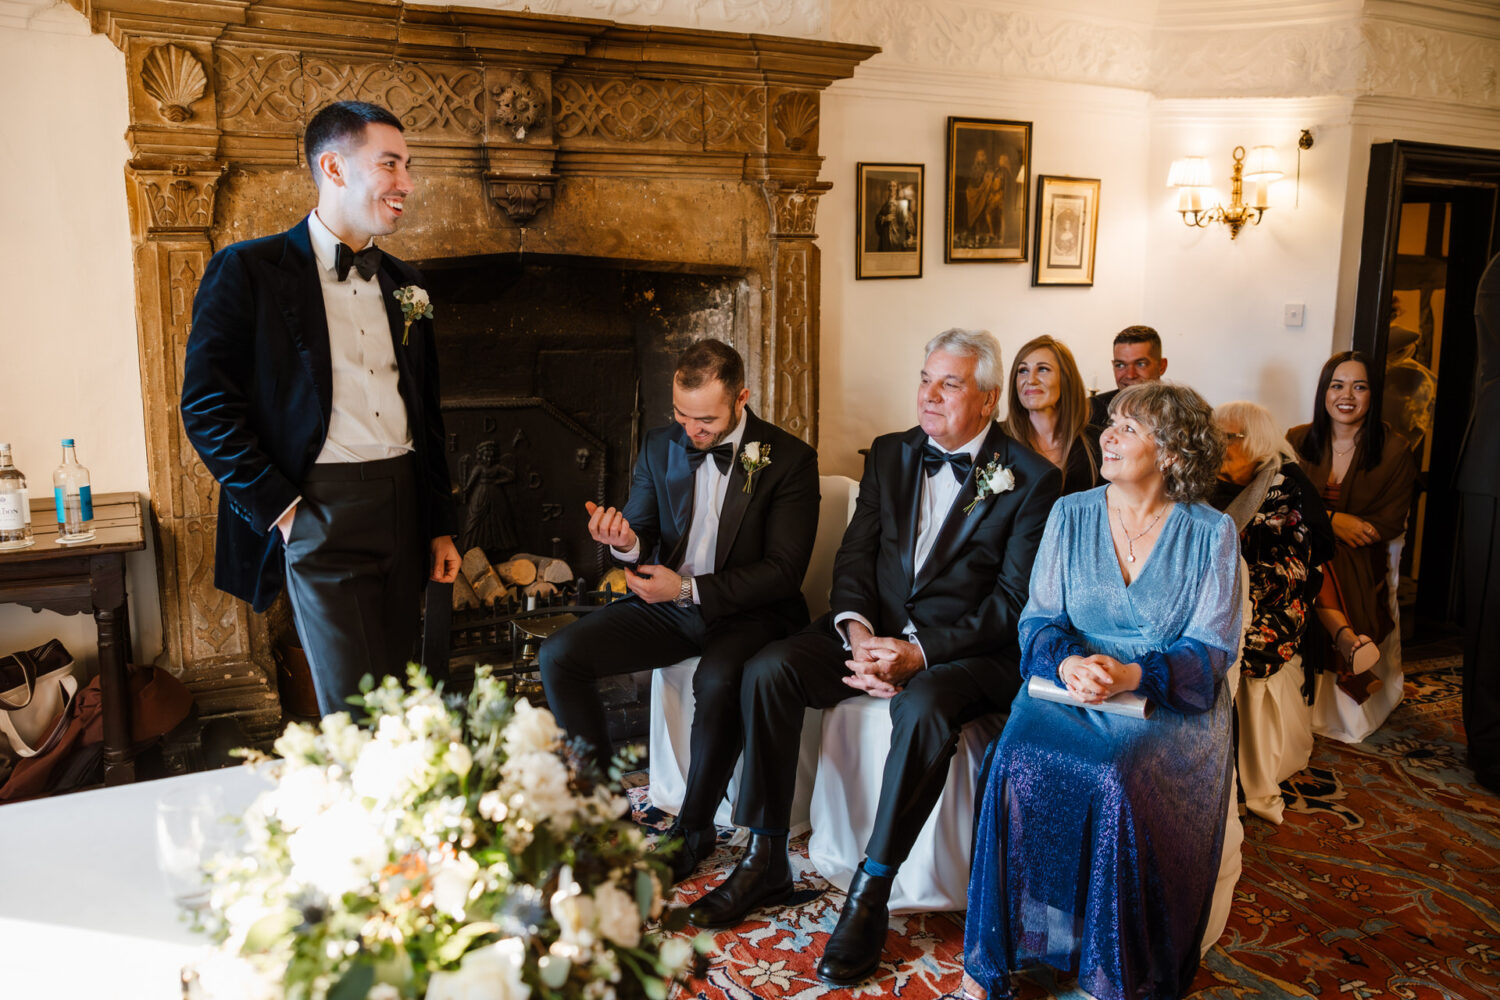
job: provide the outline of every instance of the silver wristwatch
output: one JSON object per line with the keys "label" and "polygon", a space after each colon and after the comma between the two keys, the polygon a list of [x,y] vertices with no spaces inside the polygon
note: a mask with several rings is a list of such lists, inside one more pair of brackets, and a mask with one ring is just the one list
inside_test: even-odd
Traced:
{"label": "silver wristwatch", "polygon": [[693,599],[692,576],[685,576],[681,578],[681,584],[678,594],[673,601],[674,605],[680,608],[689,608],[693,606]]}

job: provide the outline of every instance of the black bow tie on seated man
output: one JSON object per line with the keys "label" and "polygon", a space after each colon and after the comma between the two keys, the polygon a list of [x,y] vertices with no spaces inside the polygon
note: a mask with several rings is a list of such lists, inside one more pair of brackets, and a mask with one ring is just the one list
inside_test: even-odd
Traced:
{"label": "black bow tie on seated man", "polygon": [[691,469],[696,472],[708,455],[712,454],[720,473],[727,475],[731,466],[735,450],[735,445],[728,443],[723,443],[706,450],[702,450],[695,448],[688,444],[684,445],[688,462]]}
{"label": "black bow tie on seated man", "polygon": [[939,473],[945,464],[950,468],[956,480],[961,483],[966,480],[973,466],[973,458],[966,452],[948,453],[929,442],[923,445],[922,464],[925,475],[930,477]]}
{"label": "black bow tie on seated man", "polygon": [[378,270],[382,259],[382,252],[378,247],[370,246],[357,252],[351,250],[348,245],[341,242],[337,245],[335,265],[338,281],[346,280],[351,267],[358,271],[362,278],[367,280],[374,276]]}

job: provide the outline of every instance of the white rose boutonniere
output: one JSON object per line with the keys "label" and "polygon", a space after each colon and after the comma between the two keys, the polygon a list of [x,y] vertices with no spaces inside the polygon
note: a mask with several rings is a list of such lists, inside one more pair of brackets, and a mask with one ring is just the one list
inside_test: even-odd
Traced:
{"label": "white rose boutonniere", "polygon": [[432,319],[433,309],[428,292],[422,287],[415,285],[407,285],[396,289],[393,294],[400,305],[404,320],[402,346],[407,345],[410,328],[418,319]]}
{"label": "white rose boutonniere", "polygon": [[739,465],[744,466],[745,476],[744,493],[754,493],[754,475],[766,466],[771,465],[771,445],[762,444],[758,441],[746,441],[739,448]]}
{"label": "white rose boutonniere", "polygon": [[745,442],[740,450],[740,462],[746,473],[746,481],[742,490],[747,494],[753,494],[753,478],[755,473],[761,469],[771,464],[769,444],[764,445],[757,441]]}
{"label": "white rose boutonniere", "polygon": [[1000,466],[997,452],[989,462],[979,470],[976,476],[976,497],[963,509],[966,515],[970,514],[981,501],[1012,490],[1015,486],[1015,479],[1011,469]]}

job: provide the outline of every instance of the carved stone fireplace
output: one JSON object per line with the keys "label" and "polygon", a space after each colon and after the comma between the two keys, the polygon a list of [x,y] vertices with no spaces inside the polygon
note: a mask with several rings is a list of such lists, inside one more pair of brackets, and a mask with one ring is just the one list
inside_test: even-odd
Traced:
{"label": "carved stone fireplace", "polygon": [[726,331],[746,358],[754,407],[793,433],[816,442],[819,286],[815,224],[818,198],[832,186],[818,179],[820,92],[878,50],[869,47],[766,36],[627,26],[604,21],[348,0],[69,0],[124,52],[128,80],[130,161],[125,165],[134,250],[139,342],[166,655],[208,714],[236,712],[252,737],[267,735],[280,717],[266,620],[212,586],[216,486],[186,441],[177,412],[182,359],[197,282],[212,251],[231,242],[288,228],[307,212],[315,196],[301,157],[299,138],[309,116],[329,101],[362,98],[387,106],[403,120],[418,182],[403,231],[382,243],[406,259],[434,261],[497,255],[511,259],[584,257],[626,268],[733,275],[746,301]]}

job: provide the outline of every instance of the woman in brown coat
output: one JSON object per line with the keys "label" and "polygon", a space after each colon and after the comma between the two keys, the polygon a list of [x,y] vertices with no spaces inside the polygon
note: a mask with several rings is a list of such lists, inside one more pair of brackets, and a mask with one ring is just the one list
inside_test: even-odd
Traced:
{"label": "woman in brown coat", "polygon": [[1375,647],[1392,629],[1386,573],[1386,543],[1404,532],[1417,471],[1406,441],[1370,412],[1369,361],[1360,351],[1346,351],[1329,358],[1320,375],[1312,423],[1292,428],[1287,434],[1302,467],[1322,495],[1338,542],[1318,601],[1320,618],[1334,643],[1340,663],[1340,688],[1360,703],[1375,689],[1364,672],[1379,657]]}

